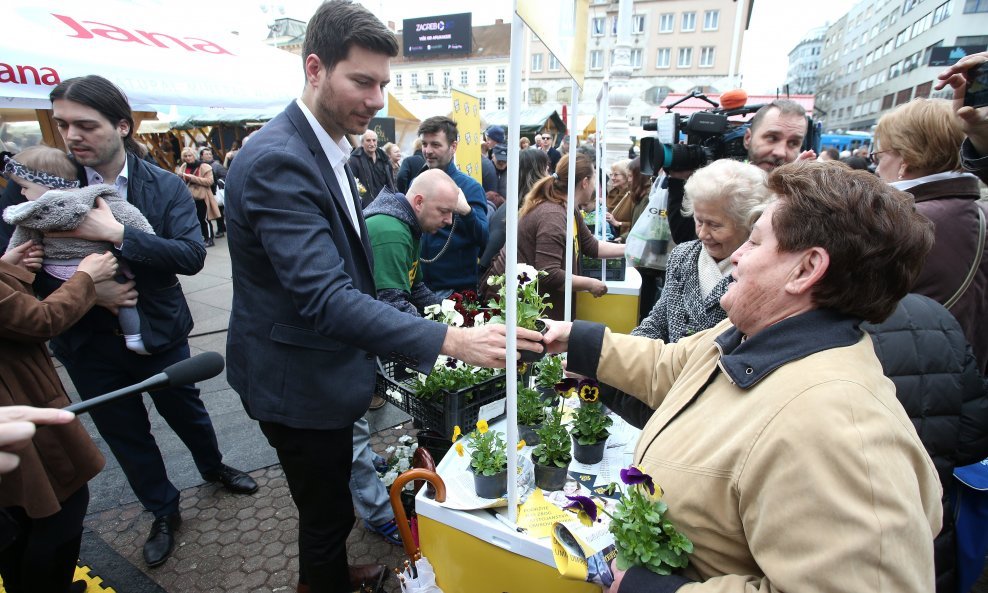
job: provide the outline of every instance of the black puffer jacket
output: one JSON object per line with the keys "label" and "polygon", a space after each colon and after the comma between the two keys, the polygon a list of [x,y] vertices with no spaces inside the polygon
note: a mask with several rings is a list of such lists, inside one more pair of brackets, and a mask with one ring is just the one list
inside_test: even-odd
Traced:
{"label": "black puffer jacket", "polygon": [[988,395],[975,358],[960,326],[951,314],[934,300],[912,293],[902,300],[893,315],[881,325],[863,324],[862,328],[869,332],[885,373],[896,385],[897,396],[913,423],[936,466],[944,489],[944,508],[943,527],[935,542],[936,592],[954,593],[956,574],[955,531],[950,496],[953,486],[952,474],[955,467],[971,464],[988,457]]}

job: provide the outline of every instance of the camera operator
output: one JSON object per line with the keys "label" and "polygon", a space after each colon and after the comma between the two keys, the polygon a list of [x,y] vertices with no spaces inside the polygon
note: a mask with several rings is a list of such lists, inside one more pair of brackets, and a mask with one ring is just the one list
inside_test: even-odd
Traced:
{"label": "camera operator", "polygon": [[[768,172],[783,164],[806,159],[815,159],[817,155],[811,150],[800,152],[807,130],[806,110],[793,100],[777,99],[757,110],[745,133],[743,142],[748,154],[747,161]],[[694,171],[668,171],[668,219],[673,240],[677,243],[697,239],[693,218],[681,214],[685,182]]]}

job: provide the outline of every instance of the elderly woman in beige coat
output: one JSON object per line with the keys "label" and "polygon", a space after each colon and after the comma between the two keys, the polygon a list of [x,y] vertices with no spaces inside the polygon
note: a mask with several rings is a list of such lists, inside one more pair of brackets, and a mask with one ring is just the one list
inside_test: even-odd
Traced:
{"label": "elderly woman in beige coat", "polygon": [[193,147],[185,147],[181,153],[182,162],[176,167],[175,172],[186,183],[195,202],[197,214],[206,248],[214,245],[214,239],[211,221],[220,219],[221,215],[218,204],[211,190],[214,180],[212,167],[207,163],[200,161]]}
{"label": "elderly woman in beige coat", "polygon": [[852,171],[840,163],[802,162],[781,166],[768,177],[767,185],[777,197],[754,226],[750,238],[733,255],[735,281],[720,301],[729,318],[711,329],[669,344],[647,338],[617,335],[596,324],[551,322],[546,338],[551,351],[569,350],[568,367],[573,372],[593,376],[645,401],[656,410],[641,434],[633,460],[663,488],[668,518],[695,544],[689,566],[681,574],[659,576],[639,567],[617,572],[608,592],[853,591],[919,593],[934,590],[933,539],[941,527],[940,488],[936,470],[859,323],[885,320],[914,283],[934,240],[930,221],[917,214],[909,197],[864,171]]}

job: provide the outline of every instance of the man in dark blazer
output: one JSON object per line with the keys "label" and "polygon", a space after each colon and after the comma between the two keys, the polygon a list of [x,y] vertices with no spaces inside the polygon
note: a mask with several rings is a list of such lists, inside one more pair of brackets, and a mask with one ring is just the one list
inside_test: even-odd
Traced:
{"label": "man in dark blazer", "polygon": [[[62,235],[110,243],[134,274],[134,280],[123,284],[101,283],[97,293],[97,305],[77,323],[51,341],[53,352],[63,364],[83,400],[135,384],[190,356],[188,337],[194,322],[176,274],[192,275],[201,270],[206,255],[189,190],[178,177],[139,158],[131,110],[123,93],[107,79],[92,75],[65,80],[51,92],[54,120],[78,166],[81,184],[110,183],[147,218],[155,232],[151,234],[119,223],[101,199],[76,230]],[[164,563],[174,547],[174,534],[181,522],[178,491],[168,478],[162,456],[152,433],[147,409],[141,398],[131,398],[91,411],[91,418],[121,466],[136,496],[155,517],[143,551],[145,562],[153,567]],[[258,488],[251,476],[223,464],[213,425],[194,384],[157,390],[150,395],[157,410],[187,446],[202,476],[238,493],[251,493]],[[115,313],[118,307],[136,305],[141,309],[141,335],[149,355],[140,355],[125,348]],[[43,299],[62,284],[43,269],[36,274],[34,289]],[[8,227],[0,229],[0,242],[8,244]]]}
{"label": "man in dark blazer", "polygon": [[[399,51],[395,36],[366,9],[347,0],[334,0],[319,7],[307,26],[303,55],[306,83],[301,97],[252,136],[236,158],[227,177],[226,210],[234,292],[227,348],[228,380],[277,452],[299,513],[300,591],[350,591],[379,579],[384,566],[348,566],[345,541],[355,521],[348,484],[351,465],[353,423],[367,411],[375,381],[375,356],[387,356],[423,373],[430,372],[440,352],[476,365],[505,366],[505,327],[453,328],[403,313],[375,299],[370,243],[352,173],[346,163],[350,149],[345,134],[361,135],[384,102],[383,90],[390,78],[389,60]],[[541,352],[540,334],[519,330],[519,348]]]}

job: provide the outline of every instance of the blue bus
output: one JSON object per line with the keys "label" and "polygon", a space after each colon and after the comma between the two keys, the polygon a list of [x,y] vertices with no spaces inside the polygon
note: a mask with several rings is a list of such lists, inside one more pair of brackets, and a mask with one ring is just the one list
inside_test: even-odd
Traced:
{"label": "blue bus", "polygon": [[872,141],[872,135],[866,132],[848,132],[844,134],[821,134],[820,143],[821,150],[829,148],[835,148],[839,151],[853,151],[863,146],[870,149]]}

